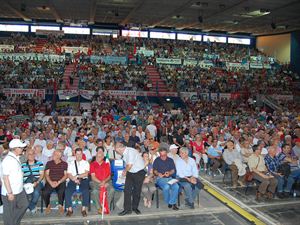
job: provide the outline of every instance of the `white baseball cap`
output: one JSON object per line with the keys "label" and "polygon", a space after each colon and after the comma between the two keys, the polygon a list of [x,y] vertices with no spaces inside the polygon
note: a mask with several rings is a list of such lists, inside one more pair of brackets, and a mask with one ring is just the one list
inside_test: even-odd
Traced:
{"label": "white baseball cap", "polygon": [[22,148],[26,147],[27,144],[19,139],[15,139],[11,140],[9,144],[9,148],[13,149],[14,148]]}
{"label": "white baseball cap", "polygon": [[173,144],[169,147],[169,150],[174,149],[178,149],[179,147],[177,145]]}

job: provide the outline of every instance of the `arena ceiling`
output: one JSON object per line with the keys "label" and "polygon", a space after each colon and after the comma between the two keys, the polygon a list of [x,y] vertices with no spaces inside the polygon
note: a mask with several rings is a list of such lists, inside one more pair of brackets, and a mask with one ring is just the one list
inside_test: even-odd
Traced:
{"label": "arena ceiling", "polygon": [[254,35],[281,33],[300,29],[300,0],[196,0],[0,0],[0,18],[6,20],[13,20],[18,19],[26,21],[54,21],[68,25],[73,24],[118,24],[126,27],[149,28],[161,27],[174,28],[181,30],[190,29],[201,30],[205,32],[216,31],[232,33],[250,33]]}

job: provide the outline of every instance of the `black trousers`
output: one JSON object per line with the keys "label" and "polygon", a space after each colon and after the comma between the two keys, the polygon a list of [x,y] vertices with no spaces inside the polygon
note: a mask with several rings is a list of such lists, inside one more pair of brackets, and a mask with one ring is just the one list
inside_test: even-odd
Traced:
{"label": "black trousers", "polygon": [[66,182],[61,183],[60,185],[55,188],[51,187],[49,183],[47,182],[45,185],[42,195],[45,203],[45,205],[47,208],[50,203],[50,199],[51,193],[55,190],[57,192],[59,205],[63,205],[65,192],[66,186]]}
{"label": "black trousers", "polygon": [[143,170],[142,170],[135,173],[133,173],[127,172],[125,181],[124,196],[124,210],[128,211],[132,211],[133,210],[138,209],[138,207],[140,200],[141,191],[146,172]]}

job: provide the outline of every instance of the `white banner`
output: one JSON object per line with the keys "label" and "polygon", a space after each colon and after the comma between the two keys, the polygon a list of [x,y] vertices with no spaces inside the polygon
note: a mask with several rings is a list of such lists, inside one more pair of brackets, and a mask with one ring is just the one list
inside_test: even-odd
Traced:
{"label": "white banner", "polygon": [[220,93],[219,95],[220,99],[231,99],[231,94],[229,93]]}
{"label": "white banner", "polygon": [[229,68],[234,68],[243,69],[241,68],[248,70],[249,70],[249,63],[243,63],[245,64],[240,63],[230,62],[226,62],[226,67]]}
{"label": "white banner", "polygon": [[198,65],[198,61],[194,59],[184,59],[183,65],[187,65],[190,66],[188,65],[194,66]]}
{"label": "white banner", "polygon": [[45,99],[45,89],[3,89],[3,91],[4,95],[8,97],[19,96],[36,97],[40,97],[44,99]]}
{"label": "white banner", "polygon": [[21,61],[26,60],[46,61],[57,62],[62,62],[65,60],[65,56],[64,55],[46,54],[27,53],[0,53],[0,59],[8,59]]}
{"label": "white banner", "polygon": [[95,95],[95,91],[84,90],[80,90],[80,93],[81,97],[82,97],[88,100],[92,100],[93,96]]}
{"label": "white banner", "polygon": [[59,97],[60,100],[69,100],[70,98],[77,97],[78,95],[78,90],[58,90],[57,93]]}
{"label": "white banner", "polygon": [[9,52],[14,51],[14,45],[0,45],[0,52],[4,52],[9,51]]}
{"label": "white banner", "polygon": [[294,100],[293,99],[293,95],[272,95],[272,99],[273,98],[277,100],[290,101]]}
{"label": "white banner", "polygon": [[153,57],[154,55],[154,51],[152,50],[148,50],[144,48],[139,48],[141,49],[137,50],[137,53],[142,54],[147,57]]}
{"label": "white banner", "polygon": [[214,66],[215,65],[211,62],[213,61],[207,60],[201,60],[203,61],[199,61],[199,64],[201,68],[208,69]]}
{"label": "white banner", "polygon": [[161,64],[168,64],[177,65],[181,65],[181,59],[175,58],[156,58],[156,63]]}
{"label": "white banner", "polygon": [[186,99],[190,99],[195,98],[195,95],[197,98],[197,92],[180,92],[180,94],[181,98]]}
{"label": "white banner", "polygon": [[251,62],[250,64],[250,68],[258,69],[262,69],[263,68],[263,64],[261,63],[257,63]]}
{"label": "white banner", "polygon": [[62,46],[62,51],[65,51],[65,53],[71,53],[75,54],[79,52],[82,52],[86,54],[88,53],[88,47],[76,47]]}

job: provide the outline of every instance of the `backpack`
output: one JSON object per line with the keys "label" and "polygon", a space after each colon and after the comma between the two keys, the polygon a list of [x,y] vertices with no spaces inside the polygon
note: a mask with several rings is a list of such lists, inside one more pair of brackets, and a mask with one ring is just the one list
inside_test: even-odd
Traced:
{"label": "backpack", "polygon": [[289,164],[287,163],[284,163],[280,164],[280,165],[278,169],[278,173],[282,174],[285,178],[288,178],[291,172],[291,168]]}

